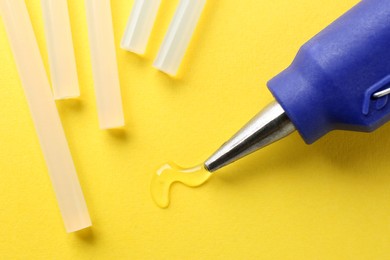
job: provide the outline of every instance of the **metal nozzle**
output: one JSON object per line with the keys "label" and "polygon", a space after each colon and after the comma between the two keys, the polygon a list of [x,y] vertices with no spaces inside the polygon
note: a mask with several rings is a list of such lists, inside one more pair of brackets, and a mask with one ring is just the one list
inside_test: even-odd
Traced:
{"label": "metal nozzle", "polygon": [[295,131],[295,127],[292,123],[279,103],[274,101],[256,116],[234,136],[228,141],[207,160],[204,165],[208,171],[213,172],[247,155],[253,152],[277,141],[289,135]]}

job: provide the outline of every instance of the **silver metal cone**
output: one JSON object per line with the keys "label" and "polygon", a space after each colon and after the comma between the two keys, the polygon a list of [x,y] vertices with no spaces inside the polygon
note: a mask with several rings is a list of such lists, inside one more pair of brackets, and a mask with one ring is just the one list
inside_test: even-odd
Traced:
{"label": "silver metal cone", "polygon": [[213,172],[253,152],[277,141],[289,135],[295,131],[295,127],[292,123],[279,103],[275,101],[268,106],[256,116],[235,135],[219,149],[205,162],[204,166],[208,171]]}

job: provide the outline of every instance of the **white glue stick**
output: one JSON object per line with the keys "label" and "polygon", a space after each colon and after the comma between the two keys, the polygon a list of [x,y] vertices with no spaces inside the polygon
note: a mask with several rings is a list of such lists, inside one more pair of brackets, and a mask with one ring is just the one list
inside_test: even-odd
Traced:
{"label": "white glue stick", "polygon": [[67,232],[73,232],[91,226],[91,221],[69,149],[62,126],[59,115],[54,102],[45,70],[24,0],[0,0],[0,13],[2,17],[9,40],[21,81],[28,103],[36,130],[54,189]]}
{"label": "white glue stick", "polygon": [[55,99],[62,99],[79,97],[80,95],[77,72],[70,25],[67,0],[41,0],[42,9],[44,21],[47,46],[48,50],[51,78],[54,96]]}
{"label": "white glue stick", "polygon": [[172,76],[176,75],[187,48],[189,44],[199,19],[206,3],[206,0],[181,0],[169,28],[154,64],[154,67]]}
{"label": "white glue stick", "polygon": [[135,0],[135,2],[130,16],[127,25],[124,35],[121,42],[121,48],[138,54],[144,54],[147,46],[148,40],[150,36],[152,29],[156,19],[161,0]]}
{"label": "white glue stick", "polygon": [[97,103],[99,123],[101,129],[105,129],[116,128],[124,126],[124,119],[117,64],[114,39],[111,11],[110,0],[85,0],[86,4],[87,17],[93,74]]}

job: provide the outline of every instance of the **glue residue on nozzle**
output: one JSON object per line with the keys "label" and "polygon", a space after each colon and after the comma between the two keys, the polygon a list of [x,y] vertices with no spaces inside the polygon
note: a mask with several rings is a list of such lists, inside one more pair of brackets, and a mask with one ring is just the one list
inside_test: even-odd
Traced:
{"label": "glue residue on nozzle", "polygon": [[183,168],[173,163],[169,163],[162,166],[153,176],[151,184],[151,194],[153,199],[158,206],[162,208],[168,208],[170,200],[169,195],[172,184],[176,182],[179,182],[189,187],[197,187],[203,185],[211,176],[213,174],[206,170],[203,165],[201,165],[191,168]]}

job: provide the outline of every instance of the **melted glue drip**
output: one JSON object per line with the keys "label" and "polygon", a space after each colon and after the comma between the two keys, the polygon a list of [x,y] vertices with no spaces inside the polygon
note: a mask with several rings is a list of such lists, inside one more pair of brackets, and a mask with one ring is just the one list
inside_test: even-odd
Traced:
{"label": "melted glue drip", "polygon": [[163,166],[154,175],[152,179],[151,186],[151,194],[155,202],[159,207],[164,208],[168,207],[170,201],[169,196],[170,188],[173,183],[178,182],[190,187],[196,187],[200,186],[206,182],[210,178],[212,174],[203,167],[205,166],[202,165],[191,168],[186,169],[178,166],[174,164],[170,163]]}

